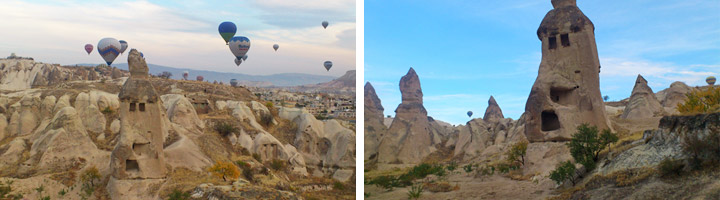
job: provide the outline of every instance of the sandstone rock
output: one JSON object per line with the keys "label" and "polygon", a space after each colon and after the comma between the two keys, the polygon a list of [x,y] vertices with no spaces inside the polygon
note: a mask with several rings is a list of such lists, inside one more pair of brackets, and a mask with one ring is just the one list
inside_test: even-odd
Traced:
{"label": "sandstone rock", "polygon": [[240,134],[238,134],[237,139],[237,143],[242,147],[246,149],[251,150],[254,145],[253,140],[244,130],[240,130]]}
{"label": "sandstone rock", "polygon": [[263,128],[258,122],[252,109],[245,104],[247,103],[240,101],[227,101],[227,108],[231,110],[232,112],[232,116],[236,118],[241,121],[248,121],[252,127],[258,130],[264,130]]}
{"label": "sandstone rock", "polygon": [[39,97],[27,95],[23,96],[21,100],[11,106],[11,108],[7,110],[13,113],[11,116],[10,122],[8,126],[9,136],[23,136],[32,133],[35,128],[39,125],[41,120],[39,115],[40,111],[41,102]]}
{"label": "sandstone rock", "polygon": [[686,98],[686,94],[692,91],[692,89],[684,83],[679,81],[677,81],[672,83],[670,87],[666,89],[659,92],[657,96],[661,103],[663,107],[665,107],[667,112],[675,114],[679,113],[676,108],[678,104],[683,103],[687,97]]}
{"label": "sandstone rock", "polygon": [[7,143],[7,148],[4,153],[0,154],[1,159],[0,160],[0,168],[3,168],[12,166],[16,164],[22,157],[23,151],[24,153],[27,146],[24,139],[20,138],[16,138],[13,140],[8,144]]}
{"label": "sandstone rock", "polygon": [[552,0],[554,9],[548,12],[537,31],[538,38],[542,41],[542,57],[537,78],[531,90],[525,109],[527,115],[525,133],[530,142],[555,141],[568,141],[578,125],[588,123],[602,129],[610,128],[605,112],[599,86],[599,76],[600,66],[594,36],[594,25],[575,4],[575,0]]}
{"label": "sandstone rock", "polygon": [[354,170],[338,170],[334,172],[332,178],[338,181],[342,182],[346,182],[352,178],[354,173]]}
{"label": "sandstone rock", "polygon": [[621,118],[626,119],[632,119],[649,118],[658,115],[662,114],[664,109],[660,103],[657,99],[651,88],[647,85],[647,81],[639,74],[634,87],[628,104],[625,108]]}
{"label": "sandstone rock", "polygon": [[[165,162],[175,168],[181,167],[196,171],[202,172],[205,168],[211,166],[212,162],[200,149],[193,141],[188,138],[188,134],[194,134],[179,127],[173,129],[178,132],[180,139],[164,149],[165,157]],[[177,124],[173,124],[173,127],[182,126]]]}
{"label": "sandstone rock", "polygon": [[436,137],[435,133],[431,132],[426,110],[423,105],[422,96],[423,96],[419,79],[413,68],[410,69],[407,74],[401,78],[400,84],[400,90],[402,94],[402,102],[395,111],[396,115],[387,133],[380,142],[378,149],[378,163],[393,163],[414,164],[418,163],[425,157],[436,150],[433,146],[440,142]]}
{"label": "sandstone rock", "polygon": [[164,106],[167,111],[167,115],[170,121],[179,125],[188,130],[193,130],[197,133],[202,133],[202,129],[206,126],[204,124],[198,117],[195,109],[188,99],[182,95],[174,94],[169,94],[161,96],[164,103]]}
{"label": "sandstone rock", "polygon": [[364,88],[364,150],[364,154],[365,160],[375,159],[377,156],[378,146],[380,142],[382,137],[387,131],[387,127],[383,123],[383,114],[384,108],[382,107],[380,99],[378,98],[372,85],[368,81]]}
{"label": "sandstone rock", "polygon": [[253,140],[254,145],[251,150],[251,151],[260,155],[261,157],[261,161],[271,161],[276,159],[283,160],[288,160],[290,157],[287,151],[281,143],[274,137],[268,133],[262,132],[255,136],[254,142]]}
{"label": "sandstone rock", "polygon": [[146,199],[159,199],[158,194],[159,190],[156,190],[163,184],[164,180],[162,179],[134,179],[128,180],[118,179],[114,177],[110,177],[109,181],[107,185],[107,191],[109,196],[113,199],[123,200]]}
{"label": "sandstone rock", "polygon": [[305,176],[309,175],[308,174],[305,161],[304,162],[304,157],[299,153],[295,147],[290,144],[285,144],[285,148],[288,153],[290,158],[288,160],[292,172]]}
{"label": "sandstone rock", "polygon": [[117,119],[113,120],[113,121],[110,126],[110,129],[113,134],[116,134],[120,132],[120,121]]}
{"label": "sandstone rock", "polygon": [[492,121],[496,121],[500,119],[504,119],[504,115],[503,117],[502,111],[499,106],[495,100],[493,96],[492,95],[488,101],[488,106],[485,112],[483,119],[488,122]]}
{"label": "sandstone rock", "polygon": [[[112,152],[110,166],[113,179],[143,179],[164,178],[166,172],[163,148],[164,138],[167,133],[168,128],[162,119],[166,119],[165,112],[161,107],[162,102],[148,78],[148,69],[145,61],[137,50],[133,49],[129,52],[128,59],[131,76],[124,84],[119,94],[120,104],[119,112],[120,118],[120,135],[116,146]],[[107,191],[122,191],[122,185],[115,188],[109,183]],[[110,196],[114,199],[122,196]]]}
{"label": "sandstone rock", "polygon": [[41,156],[36,166],[41,169],[63,169],[59,166],[68,166],[72,164],[71,159],[80,157],[90,161],[97,150],[96,146],[89,137],[83,126],[79,115],[73,107],[65,107],[58,112],[53,118],[50,124],[41,132],[43,132],[32,144],[30,153],[31,157],[36,156]]}
{"label": "sandstone rock", "polygon": [[75,103],[75,107],[81,119],[83,119],[83,124],[87,130],[93,132],[98,133],[102,133],[106,126],[106,120],[104,116],[100,111],[96,103],[92,101],[89,94],[84,92],[77,95]]}
{"label": "sandstone rock", "polygon": [[66,94],[66,95],[61,96],[57,101],[53,109],[53,113],[57,113],[58,112],[65,107],[71,107],[70,100],[70,96]]}
{"label": "sandstone rock", "polygon": [[0,141],[1,141],[6,138],[9,137],[8,132],[6,131],[7,125],[8,127],[7,120],[7,119],[4,114],[0,113]]}

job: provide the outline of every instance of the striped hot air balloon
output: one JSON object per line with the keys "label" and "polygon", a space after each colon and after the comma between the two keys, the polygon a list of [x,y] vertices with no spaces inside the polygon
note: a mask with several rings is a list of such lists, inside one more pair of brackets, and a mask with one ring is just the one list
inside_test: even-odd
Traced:
{"label": "striped hot air balloon", "polygon": [[101,57],[105,60],[108,66],[110,66],[120,53],[121,47],[121,45],[117,39],[111,38],[104,38],[99,41],[99,42],[97,46],[98,53],[99,53]]}
{"label": "striped hot air balloon", "polygon": [[249,39],[247,37],[241,36],[236,36],[231,39],[230,38],[229,47],[231,51],[237,59],[242,59],[244,56],[249,50],[251,44]]}
{"label": "striped hot air balloon", "polygon": [[716,80],[717,79],[713,76],[710,76],[706,78],[706,83],[707,81],[708,85],[713,86],[715,84]]}
{"label": "striped hot air balloon", "polygon": [[226,44],[228,44],[230,40],[235,34],[237,30],[236,26],[234,23],[226,21],[221,23],[218,28],[218,31],[221,36],[226,42]]}
{"label": "striped hot air balloon", "polygon": [[126,50],[128,48],[128,44],[127,42],[123,40],[119,40],[119,42],[121,45],[120,53],[123,54]]}

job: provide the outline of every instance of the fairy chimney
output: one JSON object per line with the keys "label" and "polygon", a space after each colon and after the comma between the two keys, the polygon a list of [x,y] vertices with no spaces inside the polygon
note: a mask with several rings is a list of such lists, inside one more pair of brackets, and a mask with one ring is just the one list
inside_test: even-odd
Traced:
{"label": "fairy chimney", "polygon": [[594,125],[601,129],[605,129],[610,127],[606,118],[604,106],[599,87],[599,79],[600,65],[594,35],[594,25],[582,12],[577,6],[575,0],[550,0],[554,8],[547,13],[537,31],[537,35],[542,43],[542,58],[539,68],[538,76],[532,88],[526,104],[526,113],[528,117],[525,127],[525,134],[530,142],[555,141],[567,141],[576,130],[577,126],[583,123]]}
{"label": "fairy chimney", "polygon": [[121,124],[119,140],[111,155],[111,160],[110,167],[112,171],[112,176],[117,179],[142,179],[161,178],[165,177],[166,172],[163,149],[164,136],[167,130],[163,125],[162,118],[165,117],[161,107],[162,103],[158,95],[149,80],[148,69],[147,65],[137,50],[132,49],[128,56],[128,64],[131,75],[124,84],[119,94],[121,105],[119,109],[120,124]]}

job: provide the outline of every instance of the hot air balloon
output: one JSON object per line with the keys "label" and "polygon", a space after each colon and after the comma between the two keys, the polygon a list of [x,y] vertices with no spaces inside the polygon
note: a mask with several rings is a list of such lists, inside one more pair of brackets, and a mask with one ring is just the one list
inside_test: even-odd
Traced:
{"label": "hot air balloon", "polygon": [[189,72],[188,71],[184,71],[182,75],[184,80],[188,80]]}
{"label": "hot air balloon", "polygon": [[329,70],[332,66],[333,65],[331,61],[325,61],[324,64],[323,64],[327,71],[329,71]]}
{"label": "hot air balloon", "polygon": [[229,43],[229,47],[231,51],[235,56],[238,59],[242,59],[243,56],[247,53],[249,49],[251,44],[249,39],[247,37],[241,36],[236,36],[231,39]]}
{"label": "hot air balloon", "polygon": [[239,66],[242,62],[242,60],[237,58],[236,57],[234,61],[237,66]]}
{"label": "hot air balloon", "polygon": [[120,52],[121,54],[125,52],[128,47],[128,43],[127,42],[123,40],[119,40],[119,42],[121,45],[121,46]]}
{"label": "hot air balloon", "polygon": [[231,79],[230,82],[231,86],[235,87],[235,85],[236,87],[238,83],[237,79]]}
{"label": "hot air balloon", "polygon": [[467,113],[468,117],[470,117],[474,114],[473,113],[472,111],[468,111]]}
{"label": "hot air balloon", "polygon": [[710,76],[706,78],[706,83],[707,81],[708,85],[713,86],[715,84],[716,80],[717,79],[713,76]]}
{"label": "hot air balloon", "polygon": [[89,55],[91,53],[93,49],[93,45],[91,44],[86,44],[84,47],[84,48],[88,54]]}
{"label": "hot air balloon", "polygon": [[249,57],[248,56],[247,54],[243,56],[242,60],[245,61],[247,61],[245,60]]}
{"label": "hot air balloon", "polygon": [[277,51],[279,47],[279,45],[278,44],[274,44],[273,47],[274,50]]}
{"label": "hot air balloon", "polygon": [[202,76],[196,76],[196,80],[199,81],[203,81],[204,79],[204,77]]}
{"label": "hot air balloon", "polygon": [[323,21],[322,24],[323,28],[326,29],[329,24],[327,21]]}
{"label": "hot air balloon", "polygon": [[236,26],[234,23],[225,21],[221,23],[218,28],[218,31],[223,39],[227,42],[225,43],[228,44],[230,40],[235,34],[237,30]]}
{"label": "hot air balloon", "polygon": [[110,66],[111,64],[117,57],[120,53],[121,47],[121,45],[118,40],[117,40],[113,38],[104,38],[99,41],[99,42],[97,46],[97,49],[102,58],[106,61],[107,65]]}
{"label": "hot air balloon", "polygon": [[144,60],[144,55],[141,51],[140,54],[141,56]]}

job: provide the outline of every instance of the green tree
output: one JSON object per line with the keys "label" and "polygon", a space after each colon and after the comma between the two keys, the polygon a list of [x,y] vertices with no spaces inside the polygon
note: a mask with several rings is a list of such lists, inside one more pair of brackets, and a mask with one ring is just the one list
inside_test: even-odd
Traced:
{"label": "green tree", "polygon": [[511,147],[507,153],[507,160],[511,162],[518,162],[524,165],[524,158],[526,154],[528,143],[527,141],[521,141],[517,143],[511,146]]}
{"label": "green tree", "polygon": [[603,134],[598,135],[598,128],[595,126],[591,126],[587,124],[582,124],[577,127],[577,132],[572,137],[570,142],[566,144],[569,148],[571,154],[575,160],[577,162],[583,165],[588,170],[595,168],[595,164],[598,160],[600,151],[604,149],[608,145],[618,140],[616,135],[609,130],[603,130]]}
{"label": "green tree", "polygon": [[[602,146],[607,146],[609,151],[610,151],[610,145],[618,141],[619,139],[617,135],[613,133],[608,129],[604,129],[601,134],[600,137],[600,141]],[[596,159],[597,159],[598,155],[595,155]]]}
{"label": "green tree", "polygon": [[559,185],[560,185],[566,181],[566,180],[570,180],[572,182],[573,186],[576,184],[576,179],[575,177],[576,173],[576,169],[574,164],[570,161],[564,161],[566,162],[561,162],[550,174],[550,179],[554,181]]}

